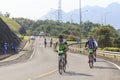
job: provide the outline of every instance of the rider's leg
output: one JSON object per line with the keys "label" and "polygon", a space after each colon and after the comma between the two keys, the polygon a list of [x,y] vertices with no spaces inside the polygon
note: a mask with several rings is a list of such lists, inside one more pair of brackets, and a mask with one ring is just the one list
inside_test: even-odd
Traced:
{"label": "rider's leg", "polygon": [[90,61],[90,53],[88,56],[88,64]]}
{"label": "rider's leg", "polygon": [[94,58],[95,63],[96,61],[96,49],[94,52],[94,57],[93,55]]}
{"label": "rider's leg", "polygon": [[67,56],[66,51],[64,54],[66,63],[67,63]]}

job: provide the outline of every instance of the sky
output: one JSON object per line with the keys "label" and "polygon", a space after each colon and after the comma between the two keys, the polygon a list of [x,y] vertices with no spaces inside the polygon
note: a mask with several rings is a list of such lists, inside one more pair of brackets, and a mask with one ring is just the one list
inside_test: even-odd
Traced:
{"label": "sky", "polygon": [[[49,11],[52,9],[58,9],[58,1],[60,0],[0,0],[0,12],[4,13],[3,14],[7,12],[9,12],[12,18],[13,17],[22,17],[31,19],[36,20],[43,16],[44,15]],[[105,7],[114,2],[116,2],[120,3],[120,0],[81,0],[82,2],[82,7],[85,7],[87,5],[92,6],[96,6],[96,5],[98,6]],[[61,0],[62,2],[62,10],[66,12],[69,12],[73,10],[74,9],[78,9],[79,7],[79,0]]]}

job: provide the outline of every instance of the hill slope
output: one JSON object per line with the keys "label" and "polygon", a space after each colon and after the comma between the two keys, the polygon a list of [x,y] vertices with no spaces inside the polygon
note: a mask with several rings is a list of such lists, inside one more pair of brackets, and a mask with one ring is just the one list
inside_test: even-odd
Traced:
{"label": "hill slope", "polygon": [[[10,48],[12,43],[13,43],[17,46],[19,46],[19,45],[21,41],[19,37],[18,39],[18,37],[10,28],[0,17],[0,52],[3,51],[3,46],[5,43],[9,45],[6,46]],[[12,28],[12,27],[11,26],[11,28]],[[9,51],[10,51],[10,50],[9,49]]]}
{"label": "hill slope", "polygon": [[19,30],[21,27],[15,20],[1,16],[0,17],[9,27],[15,34],[20,35]]}

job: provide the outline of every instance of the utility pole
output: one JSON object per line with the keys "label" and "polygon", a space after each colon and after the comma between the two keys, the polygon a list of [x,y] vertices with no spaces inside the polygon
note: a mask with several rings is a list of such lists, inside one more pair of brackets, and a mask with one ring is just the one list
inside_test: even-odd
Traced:
{"label": "utility pole", "polygon": [[[80,43],[81,43],[82,39],[82,28],[81,23],[82,25],[82,20],[81,7],[81,0],[79,0],[79,9],[80,7],[79,11],[80,23]],[[80,48],[82,48],[81,44],[80,45]]]}
{"label": "utility pole", "polygon": [[61,3],[62,5],[61,0],[59,0],[58,3],[58,22],[61,23],[62,21],[62,9],[61,5]]}
{"label": "utility pole", "polygon": [[104,20],[105,18],[104,22],[104,25],[106,25],[107,20],[107,16],[112,12],[107,12],[103,15],[105,16]]}

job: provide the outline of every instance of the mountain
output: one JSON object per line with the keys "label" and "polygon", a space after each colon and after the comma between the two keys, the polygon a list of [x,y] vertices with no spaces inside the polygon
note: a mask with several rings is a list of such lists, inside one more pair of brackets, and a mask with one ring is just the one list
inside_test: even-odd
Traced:
{"label": "mountain", "polygon": [[[114,3],[113,3],[104,8],[103,7],[95,6],[87,6],[82,8],[82,21],[84,22],[88,20],[92,22],[103,24],[108,24],[112,25],[115,29],[120,29],[120,21],[119,23],[120,19],[120,10],[117,9],[120,9],[120,4],[116,2]],[[76,9],[72,11],[67,13],[63,11],[62,12],[62,21],[64,22],[68,22],[68,21],[70,22],[79,23],[79,9]],[[57,20],[57,16],[58,16],[57,10],[52,10],[50,11],[45,15],[40,18],[40,19],[44,20],[46,19],[53,20]]]}

